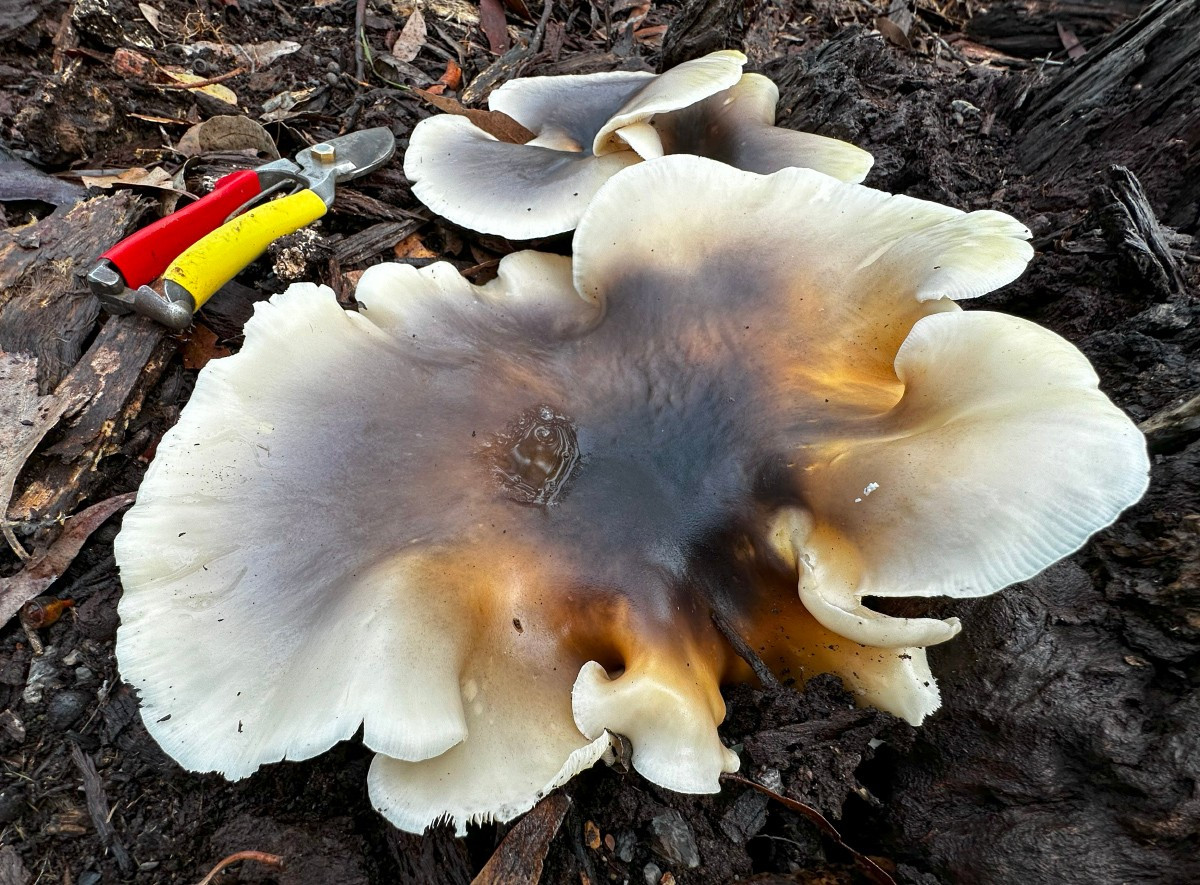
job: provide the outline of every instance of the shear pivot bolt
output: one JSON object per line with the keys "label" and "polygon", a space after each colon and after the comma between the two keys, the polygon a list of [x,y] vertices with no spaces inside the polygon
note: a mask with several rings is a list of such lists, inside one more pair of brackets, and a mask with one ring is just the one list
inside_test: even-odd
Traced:
{"label": "shear pivot bolt", "polygon": [[326,143],[321,143],[311,147],[311,154],[319,162],[324,165],[333,164],[336,159],[336,150],[333,145]]}

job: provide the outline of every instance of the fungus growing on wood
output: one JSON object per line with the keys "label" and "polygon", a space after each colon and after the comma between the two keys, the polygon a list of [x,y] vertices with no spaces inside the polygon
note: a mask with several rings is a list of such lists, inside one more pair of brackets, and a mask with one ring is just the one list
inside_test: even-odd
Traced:
{"label": "fungus growing on wood", "polygon": [[836,672],[859,699],[918,723],[940,703],[923,647],[955,635],[958,621],[891,617],[866,606],[867,597],[983,595],[1030,576],[1073,550],[1143,493],[1149,465],[1139,431],[1101,392],[1087,360],[1067,341],[1022,319],[955,305],[1014,280],[1032,255],[1025,227],[996,211],[968,213],[790,168],[765,177],[698,157],[672,156],[625,171],[598,192],[576,230],[574,260],[526,251],[504,258],[496,280],[476,287],[447,265],[371,267],[357,288],[362,312],[345,312],[328,289],[299,284],[256,310],[240,354],[209,363],[177,425],[164,437],[115,547],[125,586],[117,648],[122,674],[140,692],[148,730],[185,767],[243,777],[269,761],[307,758],[356,733],[377,753],[368,778],[373,803],[396,825],[416,832],[437,821],[508,820],[603,755],[614,732],[630,739],[634,768],[659,785],[684,792],[714,792],[739,758],[720,741],[721,684],[753,677],[712,616],[739,634],[779,676]]}
{"label": "fungus growing on wood", "polygon": [[871,168],[872,156],[851,144],[822,136],[774,127],[778,89],[766,77],[741,73],[745,55],[727,49],[681,64],[660,75],[642,72],[618,72],[513,79],[490,94],[489,108],[510,116],[537,136],[523,145],[500,141],[463,116],[437,115],[420,122],[412,132],[403,167],[417,197],[436,212],[465,227],[518,240],[547,236],[573,230],[592,196],[611,177],[628,166],[669,153],[699,154],[764,174],[789,166],[811,168],[847,181],[860,182]]}

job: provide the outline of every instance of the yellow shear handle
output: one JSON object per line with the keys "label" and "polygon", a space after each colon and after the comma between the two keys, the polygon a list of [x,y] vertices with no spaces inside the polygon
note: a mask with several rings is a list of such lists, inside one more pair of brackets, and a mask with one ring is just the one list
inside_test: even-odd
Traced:
{"label": "yellow shear handle", "polygon": [[198,310],[213,294],[265,251],[271,242],[303,227],[322,217],[328,211],[324,201],[313,191],[308,189],[261,205],[233,219],[203,237],[181,254],[164,272],[163,279],[172,281],[184,287],[193,297]]}

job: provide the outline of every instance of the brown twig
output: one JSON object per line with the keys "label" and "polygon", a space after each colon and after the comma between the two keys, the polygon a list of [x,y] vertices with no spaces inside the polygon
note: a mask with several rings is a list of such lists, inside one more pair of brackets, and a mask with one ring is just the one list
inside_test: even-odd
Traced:
{"label": "brown twig", "polygon": [[714,609],[709,613],[714,624],[740,657],[748,664],[764,688],[778,688],[782,685],[770,669],[737,631],[731,622],[721,613]]}
{"label": "brown twig", "polygon": [[816,825],[821,831],[850,854],[862,873],[876,885],[896,885],[895,879],[873,860],[844,842],[839,832],[820,811],[813,807],[781,794],[759,783],[738,775],[725,773],[720,776],[721,781],[740,784],[751,788],[782,804],[789,809],[800,814]]}
{"label": "brown twig", "polygon": [[228,866],[234,863],[246,860],[255,861],[277,869],[282,869],[284,865],[284,860],[281,856],[254,850],[243,850],[235,853],[219,861],[201,881],[198,885],[209,885],[220,872]]}
{"label": "brown twig", "polygon": [[355,42],[355,78],[361,84],[365,79],[365,61],[364,52],[366,0],[357,0],[355,11],[354,38]]}
{"label": "brown twig", "polygon": [[545,0],[543,8],[537,24],[531,38],[529,46],[531,53],[535,54],[541,51],[544,40],[546,29],[552,15],[554,6],[553,0]]}
{"label": "brown twig", "polygon": [[187,83],[158,84],[160,88],[171,89],[180,89],[187,90],[200,88],[220,83],[246,72],[245,67],[238,67],[226,73],[204,80]]}
{"label": "brown twig", "polygon": [[110,850],[123,874],[128,877],[135,871],[136,866],[119,838],[111,821],[112,814],[102,782],[91,758],[84,753],[77,743],[71,742],[70,749],[72,760],[81,774],[88,812],[101,844]]}

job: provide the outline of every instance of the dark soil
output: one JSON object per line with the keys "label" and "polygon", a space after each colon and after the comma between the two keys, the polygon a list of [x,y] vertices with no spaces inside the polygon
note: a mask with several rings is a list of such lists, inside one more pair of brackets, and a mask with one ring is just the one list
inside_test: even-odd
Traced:
{"label": "dark soil", "polygon": [[[506,3],[515,47],[498,60],[469,3],[427,0],[428,44],[411,64],[381,62],[412,7],[401,0],[368,2],[363,29],[376,63],[355,80],[354,1],[207,0],[159,4],[157,29],[130,0],[0,0],[0,160],[0,234],[38,274],[0,292],[0,349],[34,351],[43,393],[59,384],[106,323],[77,277],[110,242],[79,248],[59,280],[35,264],[81,191],[71,170],[163,166],[201,194],[219,173],[258,162],[250,152],[210,150],[188,161],[172,147],[190,124],[224,113],[262,119],[264,102],[287,93],[296,104],[265,125],[283,154],[352,128],[389,125],[400,142],[428,110],[402,85],[430,86],[452,59],[463,67],[467,103],[510,76],[658,66],[665,24],[670,57],[738,44],[781,87],[780,124],[853,140],[877,156],[868,184],[969,209],[1000,208],[1031,225],[1039,255],[1023,279],[976,304],[1036,319],[1078,344],[1094,362],[1106,392],[1140,422],[1200,391],[1197,212],[1177,183],[1200,177],[1200,90],[1190,93],[1190,126],[1144,113],[1134,65],[1104,107],[1125,124],[1117,141],[1093,141],[1077,165],[1044,162],[1024,123],[1088,57],[1062,65],[1076,36],[1089,52],[1146,3],[935,0],[891,3],[886,40],[870,26],[890,6],[840,0],[753,4],[655,4],[643,20],[637,3],[557,3],[535,35],[540,7]],[[935,606],[964,620],[963,636],[930,652],[945,706],[920,730],[852,704],[834,678],[816,678],[803,690],[730,688],[724,740],[742,754],[743,774],[825,814],[847,843],[901,883],[1192,883],[1200,878],[1200,431],[1196,421],[1151,436],[1154,481],[1146,498],[1069,560],[991,598]],[[364,781],[371,754],[352,740],[309,762],[271,765],[239,784],[183,771],[150,741],[112,655],[120,588],[111,552],[119,517],[98,530],[49,594],[74,600],[75,609],[40,633],[40,656],[15,618],[0,635],[0,883],[198,882],[221,858],[246,849],[282,855],[285,870],[243,861],[215,881],[302,883],[468,883],[492,856],[510,827],[482,826],[460,841],[445,829],[417,837],[393,829],[369,807]],[[685,797],[657,788],[620,766],[598,768],[569,783],[562,825],[533,820],[518,866],[529,880],[543,862],[542,882],[870,882],[869,864],[782,802],[732,781],[718,797]],[[435,221],[410,194],[398,160],[346,190],[326,220],[276,247],[213,300],[198,321],[233,349],[251,304],[303,277],[352,292],[353,271],[392,257],[392,246],[415,231],[428,250],[480,275],[513,246]],[[72,509],[136,488],[158,435],[173,422],[212,343],[191,346],[184,362],[173,340],[161,344],[131,422],[87,471]],[[237,94],[236,106],[191,89],[166,89],[122,67],[121,49],[213,79],[239,66],[238,59],[184,50],[199,40],[231,44],[293,39],[300,50],[221,82]],[[136,187],[89,203],[99,219],[151,221],[161,210],[158,192]],[[52,513],[10,514],[27,547],[46,543],[56,531]],[[68,457],[49,439],[20,475],[18,494]],[[1151,227],[1131,219],[1122,162],[1145,187]],[[38,286],[58,286],[63,313],[25,311]],[[1147,247],[1168,207],[1179,230],[1160,230],[1162,251]],[[6,551],[0,574],[14,574],[20,562]],[[1195,23],[1200,2],[1177,0]]]}

